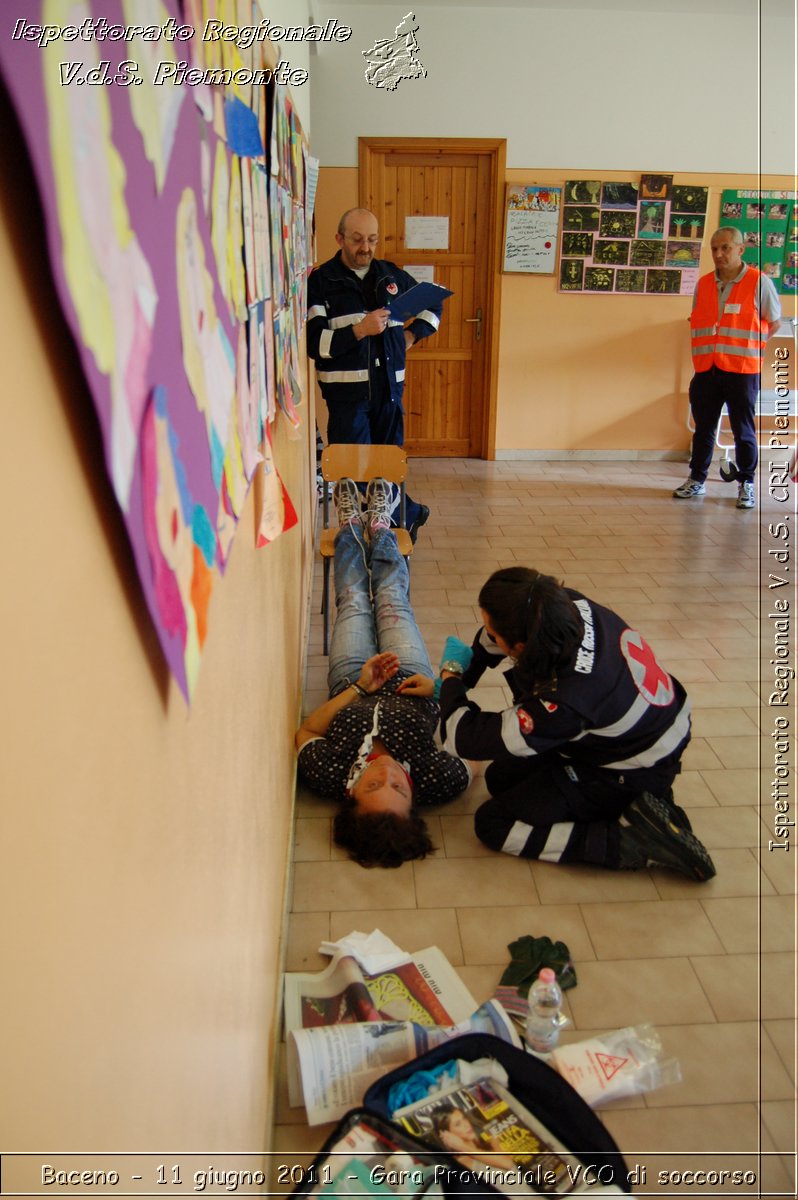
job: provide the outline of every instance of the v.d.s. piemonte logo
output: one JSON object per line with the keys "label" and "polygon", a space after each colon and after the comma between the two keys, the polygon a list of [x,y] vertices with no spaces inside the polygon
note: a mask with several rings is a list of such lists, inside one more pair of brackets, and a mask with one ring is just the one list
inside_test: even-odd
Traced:
{"label": "v.d.s. piemonte logo", "polygon": [[387,39],[377,39],[371,48],[362,52],[368,63],[365,69],[365,77],[368,83],[374,87],[395,90],[401,81],[425,77],[427,72],[418,57],[419,45],[416,36],[419,26],[414,13],[409,11],[395,30],[395,37]]}

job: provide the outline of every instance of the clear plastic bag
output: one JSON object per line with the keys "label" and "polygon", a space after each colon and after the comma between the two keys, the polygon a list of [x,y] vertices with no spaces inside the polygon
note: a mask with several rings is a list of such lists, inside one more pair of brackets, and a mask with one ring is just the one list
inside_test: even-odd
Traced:
{"label": "clear plastic bag", "polygon": [[651,1024],[625,1028],[579,1042],[558,1046],[548,1061],[592,1107],[625,1096],[647,1092],[680,1081],[682,1077],[680,1065],[676,1059],[663,1059],[661,1039]]}

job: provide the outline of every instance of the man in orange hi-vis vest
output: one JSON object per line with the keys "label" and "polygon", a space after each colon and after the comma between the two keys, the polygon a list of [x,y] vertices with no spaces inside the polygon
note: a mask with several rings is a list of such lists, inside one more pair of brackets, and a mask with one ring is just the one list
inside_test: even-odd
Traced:
{"label": "man in orange hi-vis vest", "polygon": [[701,277],[696,288],[690,321],[692,358],[695,373],[688,389],[694,425],[689,479],[672,493],[676,499],[693,499],[706,494],[705,482],[712,458],[722,408],[725,403],[735,444],[738,485],[737,508],[748,509],[755,507],[754,476],[758,460],[755,414],[764,349],[769,337],[775,333],[781,318],[780,300],[772,281],[758,269],[741,261],[745,248],[741,231],[732,227],[720,227],[712,236],[711,249],[715,270]]}

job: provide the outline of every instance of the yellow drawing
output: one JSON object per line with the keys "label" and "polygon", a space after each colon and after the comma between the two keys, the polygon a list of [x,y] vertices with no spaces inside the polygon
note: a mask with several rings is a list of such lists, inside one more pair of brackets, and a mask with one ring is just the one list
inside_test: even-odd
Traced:
{"label": "yellow drawing", "polygon": [[[125,200],[125,168],[111,138],[111,113],[106,89],[101,86],[61,86],[59,66],[65,52],[57,41],[42,49],[51,157],[62,248],[62,262],[82,341],[92,354],[99,371],[110,378],[110,426],[107,449],[113,486],[121,507],[128,510],[139,428],[148,394],[146,370],[150,354],[157,295],[150,268],[131,226]],[[67,12],[59,0],[44,0],[42,21],[56,25],[68,23],[78,26],[92,16],[86,3],[74,3]],[[70,44],[71,61],[81,61],[81,71],[98,67],[99,57],[95,42],[76,40]]]}
{"label": "yellow drawing", "polygon": [[377,977],[367,979],[368,990],[377,1009],[388,1018],[399,1021],[413,1021],[418,1024],[430,1026],[435,1023],[423,1004],[419,1002],[399,976],[390,972],[384,972]]}
{"label": "yellow drawing", "polygon": [[230,179],[225,148],[221,141],[217,141],[216,148],[212,190],[211,237],[220,287],[228,303],[232,308],[228,244],[229,201]]}
{"label": "yellow drawing", "polygon": [[[139,39],[136,44],[136,54],[143,83],[126,88],[126,93],[130,100],[131,114],[142,139],[146,156],[154,166],[157,192],[162,192],[173,147],[178,119],[186,88],[173,86],[155,87],[152,81],[160,62],[177,63],[170,42],[161,40],[156,42]],[[126,25],[139,24],[157,26],[166,23],[170,15],[159,0],[122,0]]]}
{"label": "yellow drawing", "polygon": [[185,372],[199,409],[204,413],[208,430],[214,482],[221,488],[224,456],[228,441],[235,389],[235,372],[232,350],[215,308],[212,279],[206,267],[204,249],[197,225],[197,205],[193,189],[185,188],[178,206],[176,226],[176,264],[183,356]]}
{"label": "yellow drawing", "polygon": [[230,281],[232,305],[237,321],[245,321],[247,316],[246,287],[243,252],[244,229],[243,223],[242,182],[238,156],[234,156],[232,163],[230,182],[227,229],[227,276]]}

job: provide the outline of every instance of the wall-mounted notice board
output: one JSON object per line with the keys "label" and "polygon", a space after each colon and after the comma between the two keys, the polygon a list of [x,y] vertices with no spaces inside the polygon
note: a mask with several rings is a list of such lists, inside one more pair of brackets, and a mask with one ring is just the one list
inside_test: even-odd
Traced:
{"label": "wall-mounted notice board", "polygon": [[574,179],[565,181],[559,279],[559,292],[692,296],[699,276],[699,264],[709,196],[709,186],[672,184],[673,175],[643,175],[639,181],[605,182],[598,179]]}
{"label": "wall-mounted notice board", "polygon": [[795,191],[778,190],[723,190],[721,204],[721,224],[735,227],[740,230],[746,247],[742,260],[755,266],[769,276],[779,292],[783,294],[795,294],[798,290],[798,208]]}
{"label": "wall-mounted notice board", "polygon": [[561,204],[561,188],[548,186],[506,185],[503,272],[510,273],[554,274]]}

